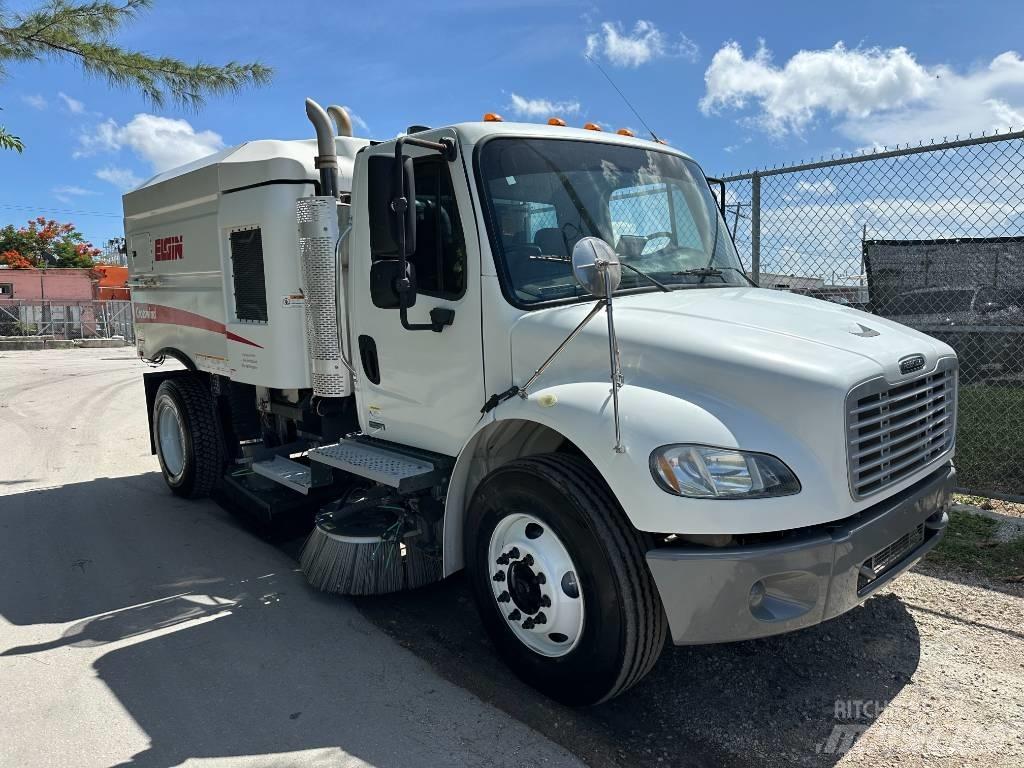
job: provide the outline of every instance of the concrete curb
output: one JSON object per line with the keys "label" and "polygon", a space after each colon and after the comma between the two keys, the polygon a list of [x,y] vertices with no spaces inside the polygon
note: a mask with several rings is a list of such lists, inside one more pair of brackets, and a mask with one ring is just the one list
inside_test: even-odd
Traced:
{"label": "concrete curb", "polygon": [[129,345],[124,339],[89,339],[73,340],[55,339],[51,337],[0,337],[0,351],[57,349],[86,348],[121,348]]}

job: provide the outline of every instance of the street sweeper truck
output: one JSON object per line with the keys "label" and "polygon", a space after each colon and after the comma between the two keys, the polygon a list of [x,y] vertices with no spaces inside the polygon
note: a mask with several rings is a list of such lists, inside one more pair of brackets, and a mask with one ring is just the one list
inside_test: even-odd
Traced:
{"label": "street sweeper truck", "polygon": [[854,608],[920,559],[944,532],[953,481],[958,363],[952,348],[921,333],[848,307],[757,287],[747,278],[723,218],[724,190],[684,152],[619,131],[503,122],[498,116],[442,128],[414,127],[383,143],[354,137],[345,110],[306,102],[316,139],[248,142],[157,176],[123,197],[138,356],[151,364],[172,358],[183,364],[144,375],[152,447],[171,492],[189,498],[229,491],[269,518],[310,521],[300,565],[313,587],[342,594],[376,594],[424,586],[465,568],[482,621],[500,655],[525,680],[563,703],[594,704],[621,694],[649,673],[669,636],[675,644],[716,643],[768,636],[817,624]]}

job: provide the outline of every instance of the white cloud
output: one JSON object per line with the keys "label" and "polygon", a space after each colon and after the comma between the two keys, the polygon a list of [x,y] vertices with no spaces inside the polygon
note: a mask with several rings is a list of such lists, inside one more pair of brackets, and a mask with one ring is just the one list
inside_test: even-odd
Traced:
{"label": "white cloud", "polygon": [[580,112],[581,106],[578,101],[554,101],[542,98],[529,99],[513,92],[510,96],[511,100],[509,107],[516,115],[529,118],[547,118],[564,114],[575,115]]}
{"label": "white cloud", "polygon": [[925,67],[904,47],[849,49],[841,42],[826,50],[800,51],[779,67],[763,44],[748,58],[737,43],[729,42],[715,54],[705,74],[706,92],[699,105],[706,115],[728,109],[744,112],[745,121],[778,136],[804,131],[822,113],[839,119],[837,130],[864,146],[886,145],[998,128],[1024,123],[1024,61],[1015,51],[1000,54],[985,68],[961,74],[945,66]]}
{"label": "white cloud", "polygon": [[85,106],[83,102],[69,96],[63,92],[59,92],[58,97],[63,101],[66,108],[71,114],[82,114],[85,110]]}
{"label": "white cloud", "polygon": [[223,137],[212,131],[198,131],[185,119],[174,119],[141,113],[123,126],[110,119],[96,126],[93,133],[81,135],[75,157],[89,156],[101,152],[111,152],[127,148],[140,158],[149,163],[155,173],[163,172],[179,165],[193,161],[218,151],[224,147]]}
{"label": "white cloud", "polygon": [[52,191],[56,199],[64,203],[71,203],[72,199],[78,197],[96,195],[96,191],[73,185],[64,185],[52,188]]}
{"label": "white cloud", "polygon": [[22,101],[37,110],[44,110],[49,106],[46,98],[39,94],[35,94],[33,95],[26,95],[22,96]]}
{"label": "white cloud", "polygon": [[110,183],[122,191],[127,191],[136,187],[142,183],[142,179],[129,169],[116,167],[105,167],[95,173],[96,177]]}
{"label": "white cloud", "polygon": [[668,57],[681,57],[691,61],[696,61],[699,49],[697,45],[684,34],[680,34],[678,40],[673,40],[668,37],[651,22],[646,20],[638,20],[635,24],[632,32],[626,32],[620,22],[604,21],[600,26],[600,31],[587,36],[585,54],[590,57],[603,57],[616,66],[629,67],[637,67],[657,58]]}
{"label": "white cloud", "polygon": [[822,180],[811,181],[801,180],[796,182],[794,189],[799,192],[825,197],[833,195],[837,192],[837,186],[829,179],[820,179]]}

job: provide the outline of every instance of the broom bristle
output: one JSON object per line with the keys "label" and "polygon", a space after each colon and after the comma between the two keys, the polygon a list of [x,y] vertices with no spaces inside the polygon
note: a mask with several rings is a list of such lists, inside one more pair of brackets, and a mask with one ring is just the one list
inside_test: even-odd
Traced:
{"label": "broom bristle", "polygon": [[365,595],[384,594],[426,585],[442,579],[441,558],[412,545],[404,545],[400,539],[365,535],[347,536],[337,530],[329,533],[317,525],[310,534],[300,555],[300,566],[310,585],[322,591],[347,595]]}

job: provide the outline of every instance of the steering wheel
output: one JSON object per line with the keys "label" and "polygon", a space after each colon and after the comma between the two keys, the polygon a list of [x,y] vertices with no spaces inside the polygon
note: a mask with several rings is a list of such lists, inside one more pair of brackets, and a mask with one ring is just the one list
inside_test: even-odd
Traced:
{"label": "steering wheel", "polygon": [[[671,232],[663,231],[645,234],[646,242],[640,255],[647,255],[666,249],[673,239],[673,235]],[[667,242],[659,248],[649,251],[647,250],[647,246],[653,241],[662,238],[666,239]]]}

